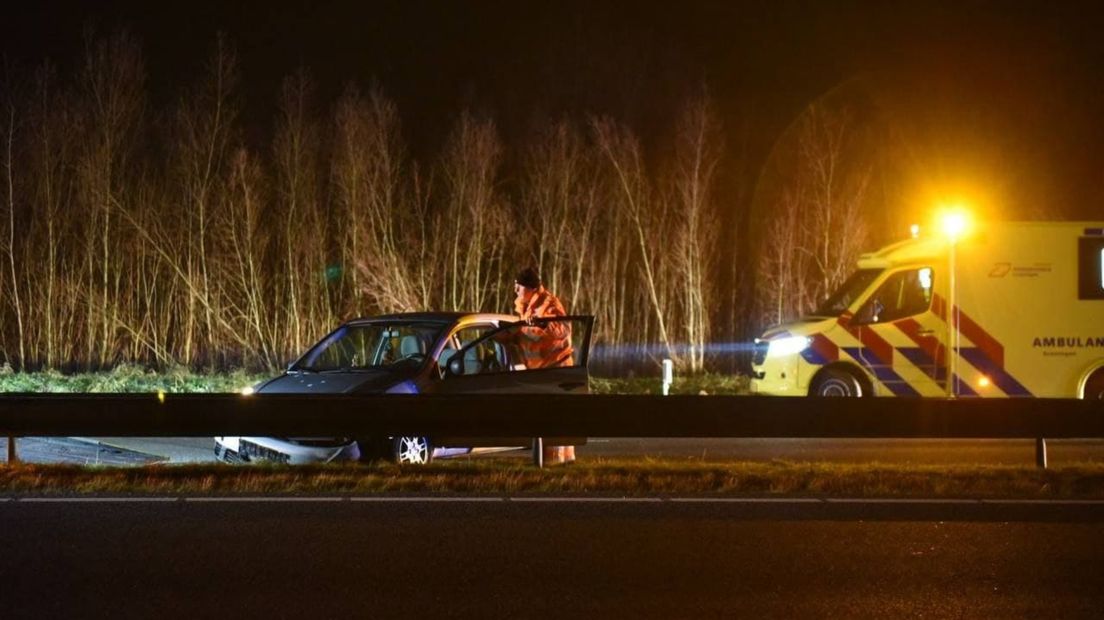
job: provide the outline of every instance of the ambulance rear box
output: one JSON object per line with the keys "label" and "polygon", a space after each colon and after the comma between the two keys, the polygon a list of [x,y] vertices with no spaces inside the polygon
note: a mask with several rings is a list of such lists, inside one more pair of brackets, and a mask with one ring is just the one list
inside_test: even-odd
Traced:
{"label": "ambulance rear box", "polygon": [[1104,398],[1104,222],[978,223],[954,241],[945,236],[920,237],[898,243],[861,257],[852,276],[811,315],[768,330],[755,344],[752,390],[769,395],[960,397],[1027,397]]}

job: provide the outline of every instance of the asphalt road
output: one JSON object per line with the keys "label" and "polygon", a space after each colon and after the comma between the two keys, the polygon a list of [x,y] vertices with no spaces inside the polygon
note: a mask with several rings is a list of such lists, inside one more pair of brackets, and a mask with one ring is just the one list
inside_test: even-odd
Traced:
{"label": "asphalt road", "polygon": [[372,501],[342,499],[212,501],[172,498],[138,501],[60,501],[0,500],[0,616],[7,618],[76,617],[419,617],[756,617],[828,617],[1099,618],[1104,605],[1104,504],[1049,504],[780,502],[568,501],[559,500],[415,501],[395,497]]}
{"label": "asphalt road", "polygon": [[[869,439],[844,440],[834,439],[671,439],[597,438],[578,450],[581,458],[610,457],[659,457],[694,460],[821,461],[844,463],[935,464],[983,464],[1034,465],[1034,442],[1030,440],[903,440]],[[109,438],[83,439],[53,438],[24,438],[16,440],[21,460],[37,463],[58,462],[89,464],[142,464],[152,462],[214,462],[213,440],[206,438]],[[1054,465],[1082,462],[1104,462],[1104,440],[1049,440],[1048,445],[1049,460]],[[497,454],[481,458],[529,458],[525,452]],[[6,454],[6,439],[0,438],[0,459]]]}

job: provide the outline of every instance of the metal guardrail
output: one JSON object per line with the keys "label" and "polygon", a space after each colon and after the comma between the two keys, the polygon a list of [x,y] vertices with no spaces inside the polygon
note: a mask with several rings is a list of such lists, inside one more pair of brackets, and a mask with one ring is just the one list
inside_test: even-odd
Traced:
{"label": "metal guardrail", "polygon": [[308,395],[166,394],[11,394],[0,395],[0,436],[332,436],[413,435],[463,437],[527,436],[646,437],[868,438],[1037,438],[1037,462],[1045,467],[1045,444],[1040,438],[1104,438],[1104,401],[1061,399],[925,399],[915,398],[822,399],[743,396],[551,395]]}

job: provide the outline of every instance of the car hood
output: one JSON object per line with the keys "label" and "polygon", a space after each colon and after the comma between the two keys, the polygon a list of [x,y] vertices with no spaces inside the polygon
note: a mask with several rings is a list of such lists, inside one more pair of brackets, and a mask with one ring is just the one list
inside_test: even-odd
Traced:
{"label": "car hood", "polygon": [[386,369],[373,370],[318,372],[289,372],[270,380],[258,388],[255,392],[266,394],[334,394],[374,392],[382,392],[398,383],[412,378],[417,374],[416,370],[399,371]]}

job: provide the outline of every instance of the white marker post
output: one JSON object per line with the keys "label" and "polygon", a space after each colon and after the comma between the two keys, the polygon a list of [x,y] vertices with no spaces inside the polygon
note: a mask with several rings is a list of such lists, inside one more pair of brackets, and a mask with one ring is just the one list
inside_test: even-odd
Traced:
{"label": "white marker post", "polygon": [[664,359],[662,362],[663,377],[662,390],[662,394],[665,396],[669,394],[670,387],[673,382],[673,361],[670,359]]}

